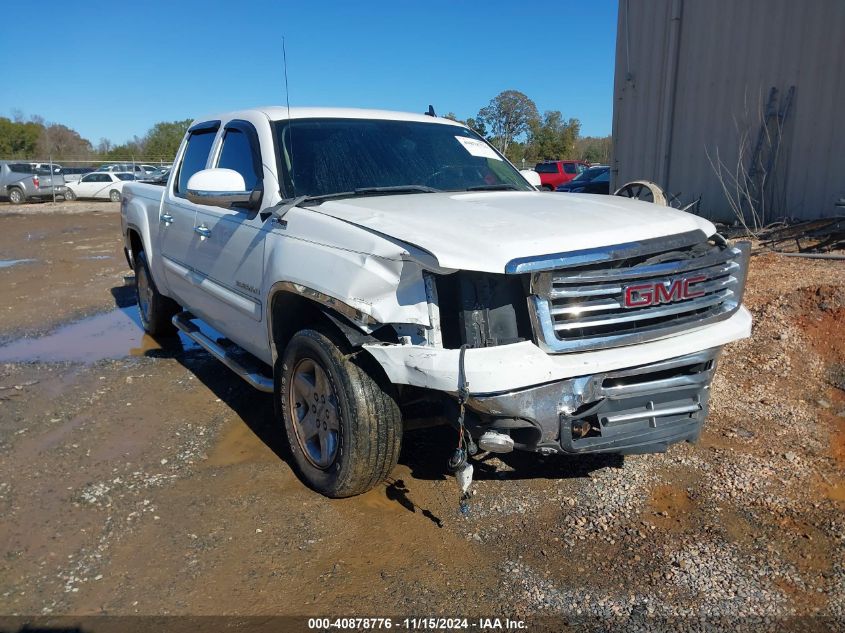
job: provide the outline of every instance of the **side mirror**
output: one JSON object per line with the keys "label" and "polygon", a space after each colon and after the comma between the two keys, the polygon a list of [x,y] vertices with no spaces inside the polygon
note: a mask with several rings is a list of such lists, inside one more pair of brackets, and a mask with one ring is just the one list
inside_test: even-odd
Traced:
{"label": "side mirror", "polygon": [[241,174],[234,170],[223,168],[212,168],[199,171],[191,176],[187,185],[187,199],[196,204],[216,206],[228,209],[235,205],[252,208],[260,204],[261,190],[257,187],[252,191],[245,190],[245,183]]}

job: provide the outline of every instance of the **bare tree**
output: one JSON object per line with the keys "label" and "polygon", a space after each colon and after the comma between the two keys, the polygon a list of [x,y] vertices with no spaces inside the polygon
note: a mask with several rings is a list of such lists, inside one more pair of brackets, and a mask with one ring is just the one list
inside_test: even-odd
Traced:
{"label": "bare tree", "polygon": [[770,223],[775,214],[786,215],[778,200],[778,182],[776,177],[781,155],[784,123],[788,113],[793,91],[789,90],[779,109],[775,99],[778,91],[773,88],[770,92],[768,102],[764,108],[761,94],[758,99],[757,106],[753,113],[749,110],[747,96],[742,120],[733,117],[734,128],[736,132],[736,152],[735,159],[732,152],[724,158],[717,144],[713,156],[705,146],[705,152],[731,210],[737,219],[750,234],[754,235]]}

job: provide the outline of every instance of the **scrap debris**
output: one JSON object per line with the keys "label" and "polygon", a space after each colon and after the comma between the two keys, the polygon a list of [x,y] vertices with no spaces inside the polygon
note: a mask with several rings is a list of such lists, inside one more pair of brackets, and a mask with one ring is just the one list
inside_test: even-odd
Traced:
{"label": "scrap debris", "polygon": [[[773,252],[786,256],[820,259],[845,259],[845,216],[834,216],[834,217],[791,224],[782,222],[768,226],[756,234],[758,241],[757,247],[752,250],[752,255],[769,252]],[[728,227],[720,227],[720,232],[730,238],[748,237],[744,229]]]}

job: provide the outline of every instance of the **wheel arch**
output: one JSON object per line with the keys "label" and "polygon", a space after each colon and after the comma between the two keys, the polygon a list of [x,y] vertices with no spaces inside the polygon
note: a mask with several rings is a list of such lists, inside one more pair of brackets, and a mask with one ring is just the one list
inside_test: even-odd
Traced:
{"label": "wheel arch", "polygon": [[137,253],[145,250],[143,240],[140,232],[138,228],[134,226],[130,226],[126,232],[126,245],[127,243],[126,256],[130,267],[134,270],[135,264],[135,257]]}
{"label": "wheel arch", "polygon": [[309,288],[287,282],[280,282],[274,285],[267,303],[268,332],[274,366],[278,357],[282,355],[289,341],[298,331],[308,328],[315,328],[331,334],[333,338],[344,346],[343,353],[350,353],[365,343],[383,341],[398,342],[395,332],[390,326],[378,323],[371,317],[342,302]]}

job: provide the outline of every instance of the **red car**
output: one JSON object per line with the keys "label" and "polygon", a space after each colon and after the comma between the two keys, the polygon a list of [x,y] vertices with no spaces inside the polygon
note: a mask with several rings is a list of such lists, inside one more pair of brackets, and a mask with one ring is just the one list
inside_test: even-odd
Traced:
{"label": "red car", "polygon": [[540,175],[541,183],[541,188],[552,191],[558,186],[568,182],[590,167],[588,163],[582,161],[572,160],[556,160],[552,161],[544,161],[536,164],[535,171]]}

